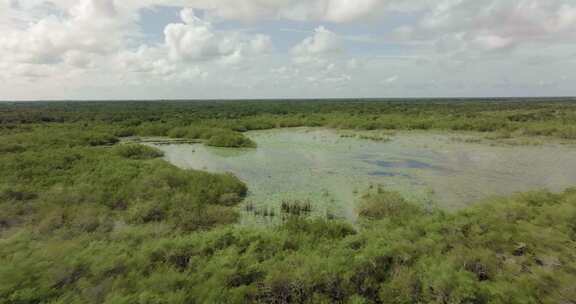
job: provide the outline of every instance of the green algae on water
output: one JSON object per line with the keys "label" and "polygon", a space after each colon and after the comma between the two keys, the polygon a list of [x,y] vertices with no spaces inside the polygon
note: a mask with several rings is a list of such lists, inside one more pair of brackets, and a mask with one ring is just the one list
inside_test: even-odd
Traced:
{"label": "green algae on water", "polygon": [[398,191],[408,199],[423,204],[431,204],[444,209],[460,209],[473,202],[489,197],[542,188],[558,191],[576,183],[576,152],[572,147],[556,145],[522,146],[496,146],[479,143],[454,141],[453,134],[424,132],[399,132],[384,140],[371,140],[361,136],[344,136],[336,130],[313,128],[291,128],[250,132],[246,134],[259,146],[255,149],[238,149],[207,147],[201,144],[179,144],[158,146],[165,154],[166,160],[180,167],[217,172],[232,172],[248,184],[249,194],[242,208],[242,223],[276,223],[283,217],[282,204],[310,202],[310,216],[337,217],[355,220],[355,204],[360,196],[371,188],[379,186],[389,190]]}

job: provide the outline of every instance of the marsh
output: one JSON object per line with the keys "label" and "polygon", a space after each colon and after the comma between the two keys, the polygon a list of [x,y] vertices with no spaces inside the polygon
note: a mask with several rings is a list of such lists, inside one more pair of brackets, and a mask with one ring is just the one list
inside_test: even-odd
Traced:
{"label": "marsh", "polygon": [[[449,210],[456,210],[490,197],[537,189],[560,191],[576,184],[576,149],[571,145],[548,144],[518,146],[494,145],[456,140],[455,133],[445,132],[398,132],[385,141],[366,140],[361,137],[342,136],[342,131],[323,128],[287,128],[271,130],[246,132],[247,136],[257,143],[257,148],[237,149],[210,147],[200,144],[157,145],[165,154],[165,159],[180,167],[221,173],[230,172],[246,182],[250,190],[244,204],[272,211],[278,211],[282,202],[288,200],[309,200],[313,202],[313,214],[317,216],[333,215],[355,221],[354,202],[371,187],[381,186],[388,190],[399,191],[404,197],[422,204]],[[274,221],[274,218],[255,216],[249,212],[243,212],[243,223]]]}

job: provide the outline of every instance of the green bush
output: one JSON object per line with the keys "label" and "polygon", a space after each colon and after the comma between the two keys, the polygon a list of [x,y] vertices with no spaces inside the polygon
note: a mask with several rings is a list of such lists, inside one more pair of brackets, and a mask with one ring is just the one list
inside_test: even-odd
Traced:
{"label": "green bush", "polygon": [[178,127],[170,130],[167,135],[171,138],[190,138],[190,135],[189,128],[182,127]]}
{"label": "green bush", "polygon": [[171,126],[168,125],[163,123],[147,123],[145,124],[139,125],[136,130],[137,135],[144,136],[167,136],[169,131],[171,130]]}
{"label": "green bush", "polygon": [[194,125],[187,127],[179,127],[172,129],[168,132],[168,136],[172,138],[204,139],[207,145],[218,147],[226,147],[249,148],[254,147],[257,145],[252,141],[241,133],[230,130],[217,127],[198,126]]}
{"label": "green bush", "polygon": [[91,146],[113,145],[120,141],[119,140],[118,138],[112,135],[108,134],[88,134],[90,135],[84,137],[84,139],[85,143]]}
{"label": "green bush", "polygon": [[5,153],[20,153],[25,151],[26,149],[23,145],[19,144],[4,143],[0,143],[0,154]]}
{"label": "green bush", "polygon": [[250,139],[239,133],[226,132],[215,135],[211,137],[207,140],[206,144],[210,146],[221,147],[238,147],[251,148],[256,147],[256,143]]}
{"label": "green bush", "polygon": [[360,216],[367,219],[376,220],[387,218],[398,218],[414,216],[422,213],[424,211],[418,206],[408,202],[397,192],[386,191],[379,189],[376,193],[370,193],[365,195],[360,203],[357,211]]}
{"label": "green bush", "polygon": [[164,156],[164,153],[160,150],[156,148],[148,146],[137,144],[125,144],[114,147],[114,151],[116,154],[125,158],[142,160],[147,159],[159,158]]}

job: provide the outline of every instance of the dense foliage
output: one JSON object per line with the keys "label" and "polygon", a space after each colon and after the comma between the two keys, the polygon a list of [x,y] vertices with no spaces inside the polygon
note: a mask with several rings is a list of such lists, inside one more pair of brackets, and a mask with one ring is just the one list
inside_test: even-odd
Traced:
{"label": "dense foliage", "polygon": [[133,159],[151,159],[161,157],[165,154],[160,150],[154,147],[136,144],[125,144],[123,145],[119,145],[114,148],[114,152],[118,155],[126,158]]}
{"label": "dense foliage", "polygon": [[202,139],[213,145],[229,147],[253,147],[254,143],[241,134],[246,131],[281,127],[322,126],[334,128],[368,130],[381,129],[404,130],[441,130],[495,132],[502,137],[529,136],[547,136],[566,139],[576,139],[576,103],[571,99],[495,99],[491,100],[390,100],[276,101],[222,101],[196,102],[172,101],[144,102],[102,102],[0,103],[0,126],[7,129],[27,127],[32,128],[38,124],[67,126],[71,130],[83,131],[83,135],[76,138],[86,140],[87,136],[96,144],[107,139],[106,134],[119,137],[134,136],[169,136],[175,138]]}
{"label": "dense foliage", "polygon": [[464,103],[439,101],[430,103],[372,102],[337,102],[147,103],[41,103],[0,105],[0,303],[575,303],[576,292],[576,189],[557,194],[540,191],[487,201],[457,213],[430,210],[406,201],[400,195],[375,188],[358,206],[359,221],[353,225],[339,220],[306,219],[308,203],[285,203],[291,217],[278,227],[245,227],[233,225],[239,215],[235,207],[246,194],[246,186],[231,175],[182,170],[160,159],[161,152],[143,145],[117,143],[120,137],[136,135],[199,139],[218,146],[254,146],[240,132],[282,126],[325,126],[341,128],[444,129],[507,132],[513,135],[541,135],[568,138],[575,137],[576,105],[556,101]]}

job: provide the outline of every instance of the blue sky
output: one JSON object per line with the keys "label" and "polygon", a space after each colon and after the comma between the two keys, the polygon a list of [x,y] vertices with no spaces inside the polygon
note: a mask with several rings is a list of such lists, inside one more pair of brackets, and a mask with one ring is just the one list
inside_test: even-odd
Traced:
{"label": "blue sky", "polygon": [[0,76],[0,100],[57,99],[273,98],[352,97],[464,97],[501,96],[574,96],[576,91],[572,83],[576,76],[576,2],[569,0],[241,0],[0,0],[0,68],[4,71]]}

